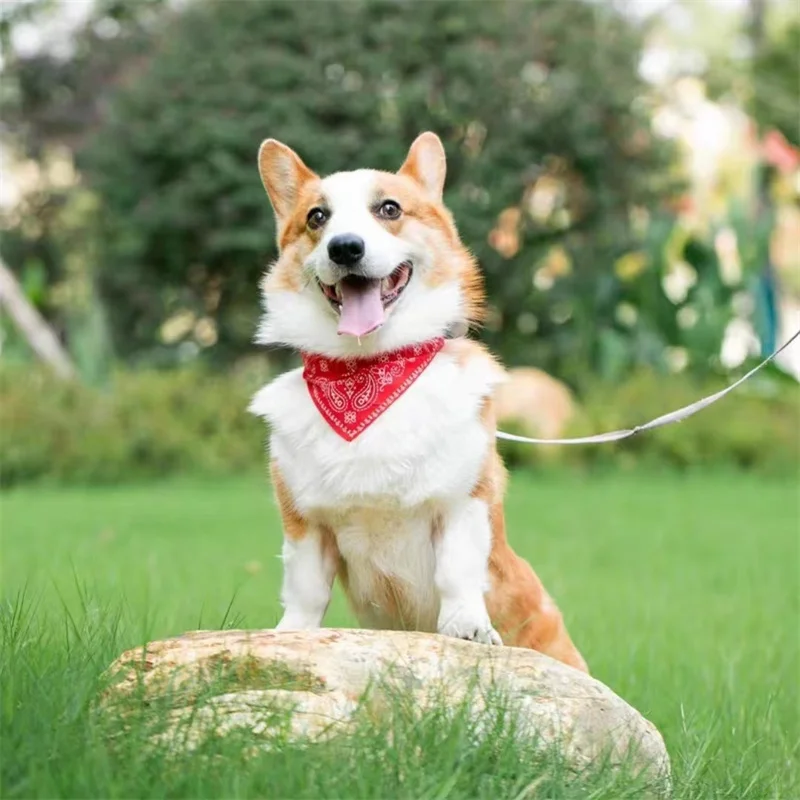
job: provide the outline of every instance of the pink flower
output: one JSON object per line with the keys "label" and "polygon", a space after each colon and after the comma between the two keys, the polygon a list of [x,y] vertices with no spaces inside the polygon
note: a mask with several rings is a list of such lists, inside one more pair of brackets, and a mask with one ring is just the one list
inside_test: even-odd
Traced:
{"label": "pink flower", "polygon": [[800,154],[786,139],[778,130],[770,130],[764,137],[761,147],[762,155],[766,162],[785,174],[792,173],[800,164]]}

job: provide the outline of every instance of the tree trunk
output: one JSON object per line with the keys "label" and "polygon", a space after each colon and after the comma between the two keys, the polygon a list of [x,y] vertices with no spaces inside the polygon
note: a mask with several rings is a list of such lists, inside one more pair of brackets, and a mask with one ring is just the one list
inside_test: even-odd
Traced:
{"label": "tree trunk", "polygon": [[67,353],[50,327],[40,314],[28,301],[15,277],[0,260],[0,306],[5,308],[37,356],[49,365],[58,376],[66,379],[76,377],[75,369]]}

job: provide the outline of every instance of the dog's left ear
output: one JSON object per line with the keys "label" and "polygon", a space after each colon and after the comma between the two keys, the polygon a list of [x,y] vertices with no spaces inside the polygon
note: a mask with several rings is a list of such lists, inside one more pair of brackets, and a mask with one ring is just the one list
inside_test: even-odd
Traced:
{"label": "dog's left ear", "polygon": [[446,173],[446,157],[444,148],[440,139],[437,135],[431,132],[424,132],[416,138],[410,148],[406,159],[398,173],[410,177],[418,183],[434,201],[440,202],[442,198]]}

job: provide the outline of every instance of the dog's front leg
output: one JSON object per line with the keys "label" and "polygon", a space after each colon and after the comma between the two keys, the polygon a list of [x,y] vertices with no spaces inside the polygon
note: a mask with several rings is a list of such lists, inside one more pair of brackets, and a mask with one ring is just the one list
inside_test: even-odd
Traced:
{"label": "dog's front leg", "polygon": [[435,564],[435,582],[440,598],[440,608],[437,629],[440,634],[488,644],[502,645],[501,638],[492,626],[487,610],[484,596],[489,587],[488,566],[492,537],[488,508],[484,501],[471,497],[448,508],[443,515],[441,528],[434,540]]}
{"label": "dog's front leg", "polygon": [[301,538],[285,538],[282,552],[283,568],[283,582],[281,596],[284,614],[276,629],[281,630],[311,629],[320,627],[331,596],[331,589],[336,571],[336,554],[319,529],[309,526]]}

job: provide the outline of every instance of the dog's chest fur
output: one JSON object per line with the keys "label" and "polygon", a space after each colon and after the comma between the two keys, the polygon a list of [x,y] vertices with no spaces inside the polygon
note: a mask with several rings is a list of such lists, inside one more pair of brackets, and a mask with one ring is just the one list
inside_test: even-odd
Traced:
{"label": "dog's chest fur", "polygon": [[503,375],[500,369],[483,353],[473,358],[456,358],[450,342],[412,386],[390,408],[352,442],[345,441],[328,425],[312,402],[300,369],[284,374],[262,389],[255,397],[250,409],[271,423],[270,451],[301,515],[310,522],[332,530],[344,563],[349,596],[362,623],[382,627],[402,626],[434,630],[438,605],[433,579],[434,561],[431,534],[438,517],[449,507],[468,498],[477,481],[493,437],[480,418],[481,407]]}

